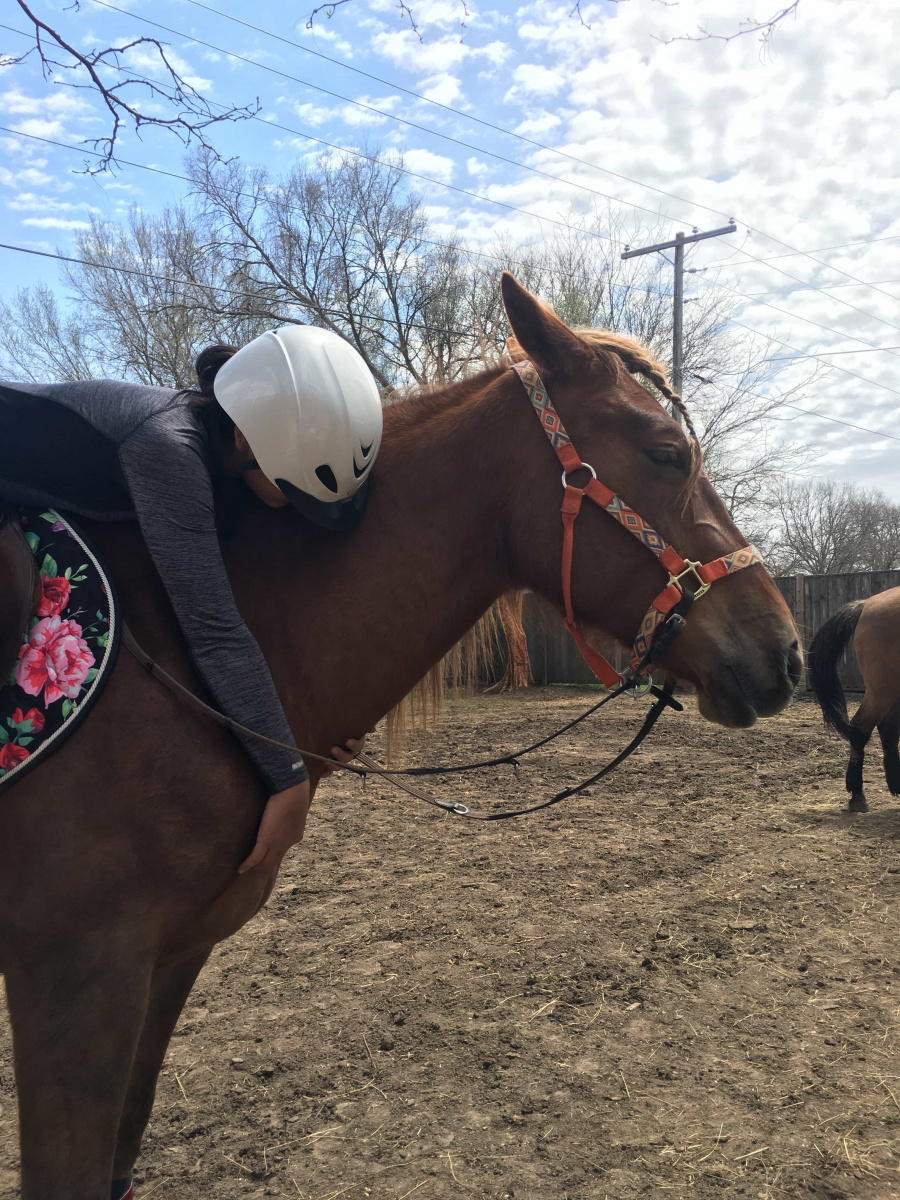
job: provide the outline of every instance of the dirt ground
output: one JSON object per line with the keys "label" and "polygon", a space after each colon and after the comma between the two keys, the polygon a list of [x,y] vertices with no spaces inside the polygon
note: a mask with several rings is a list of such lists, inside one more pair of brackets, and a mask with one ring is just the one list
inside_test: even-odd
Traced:
{"label": "dirt ground", "polygon": [[[331,781],[320,791],[306,841],[290,862],[266,911],[212,956],[173,1040],[139,1170],[137,1200],[202,1200],[274,1195],[309,1200],[484,1198],[488,1200],[630,1200],[634,1197],[880,1199],[900,1195],[900,1055],[897,1048],[900,905],[900,803],[886,793],[876,752],[866,764],[871,814],[844,814],[844,747],[825,736],[814,704],[797,701],[785,715],[738,734],[707,725],[695,712],[664,717],[651,741],[606,786],[558,808],[511,823],[480,825],[444,816],[375,782]],[[545,689],[518,696],[455,701],[436,738],[413,749],[412,759],[464,757],[517,746],[562,723],[597,695],[572,689]],[[643,704],[623,700],[614,714],[592,721],[521,768],[449,782],[445,791],[479,806],[529,801],[591,773],[641,715]],[[15,1195],[15,1116],[9,1041],[0,1042],[0,1195]]]}

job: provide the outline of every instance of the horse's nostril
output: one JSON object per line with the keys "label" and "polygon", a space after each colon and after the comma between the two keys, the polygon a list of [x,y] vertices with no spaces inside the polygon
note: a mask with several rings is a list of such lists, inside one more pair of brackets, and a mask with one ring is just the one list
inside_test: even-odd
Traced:
{"label": "horse's nostril", "polygon": [[786,667],[787,673],[794,687],[798,685],[801,677],[802,669],[802,660],[798,642],[796,638],[788,649]]}

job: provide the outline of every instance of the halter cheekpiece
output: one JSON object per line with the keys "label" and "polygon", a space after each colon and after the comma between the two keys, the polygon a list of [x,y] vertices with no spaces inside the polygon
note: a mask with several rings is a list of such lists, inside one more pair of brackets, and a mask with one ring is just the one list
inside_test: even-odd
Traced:
{"label": "halter cheekpiece", "polygon": [[[536,368],[529,360],[512,364],[524,387],[563,469],[562,482],[564,490],[561,512],[564,533],[561,573],[565,625],[574,638],[585,661],[600,681],[610,688],[622,683],[623,675],[586,641],[574,612],[571,593],[571,579],[575,523],[586,496],[615,519],[657,557],[669,576],[666,587],[656,596],[642,621],[634,642],[630,667],[633,677],[645,674],[660,655],[681,632],[687,612],[715,581],[746,567],[762,562],[762,556],[754,546],[746,546],[705,564],[682,557],[633,509],[597,478],[595,468],[582,461],[571,440]],[[568,477],[580,469],[588,470],[591,477],[584,487],[576,487]]]}

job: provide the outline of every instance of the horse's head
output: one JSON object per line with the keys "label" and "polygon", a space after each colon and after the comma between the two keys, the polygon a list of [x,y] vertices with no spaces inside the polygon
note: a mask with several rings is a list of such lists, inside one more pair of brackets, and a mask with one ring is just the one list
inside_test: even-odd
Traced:
{"label": "horse's head", "polygon": [[[503,276],[503,296],[516,343],[537,369],[581,459],[684,558],[706,563],[747,545],[708,479],[702,474],[698,445],[631,374],[634,370],[664,385],[659,368],[635,343],[606,334],[571,330],[508,275]],[[787,607],[764,566],[753,565],[715,582],[689,612],[684,630],[659,661],[671,676],[697,687],[700,710],[707,718],[728,726],[747,726],[784,708],[797,683],[800,666],[797,633]],[[597,505],[586,503],[577,519],[571,582],[575,616],[631,646],[649,604],[666,585],[667,573],[651,552]],[[521,581],[560,603],[561,513],[560,467],[518,379],[508,385],[523,414],[515,423],[522,456],[511,520],[512,555]],[[583,469],[572,477],[581,487],[589,477]]]}

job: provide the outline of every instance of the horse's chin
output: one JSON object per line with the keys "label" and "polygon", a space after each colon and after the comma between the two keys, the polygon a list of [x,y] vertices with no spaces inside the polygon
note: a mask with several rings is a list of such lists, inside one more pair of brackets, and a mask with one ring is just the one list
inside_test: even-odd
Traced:
{"label": "horse's chin", "polygon": [[730,728],[749,728],[755,724],[759,715],[754,707],[744,695],[740,688],[720,687],[698,687],[697,694],[698,708],[702,716],[710,722]]}
{"label": "horse's chin", "polygon": [[761,670],[753,670],[740,661],[725,662],[708,678],[697,682],[698,710],[709,721],[731,728],[750,728],[758,719],[774,716],[786,707],[794,691],[799,673],[799,655],[789,653],[776,669],[764,664]]}

